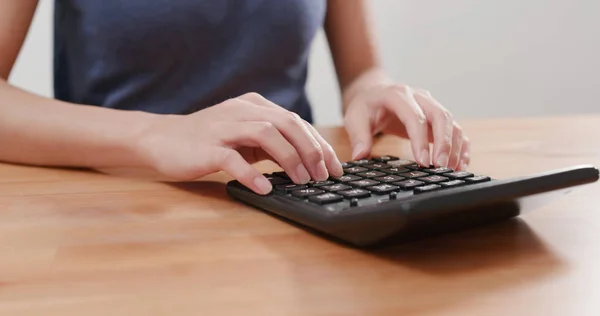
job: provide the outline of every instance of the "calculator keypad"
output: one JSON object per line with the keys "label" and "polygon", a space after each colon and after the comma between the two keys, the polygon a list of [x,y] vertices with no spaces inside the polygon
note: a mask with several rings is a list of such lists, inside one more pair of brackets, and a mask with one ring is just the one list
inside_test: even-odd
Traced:
{"label": "calculator keypad", "polygon": [[419,194],[490,181],[490,177],[483,175],[478,175],[465,171],[456,171],[449,168],[429,166],[423,167],[410,160],[406,160],[391,156],[384,156],[371,159],[363,159],[342,163],[344,175],[339,177],[317,182],[312,181],[304,185],[294,184],[283,171],[265,175],[279,193],[301,199],[307,202],[322,205],[329,209],[338,209],[402,199],[413,194]]}

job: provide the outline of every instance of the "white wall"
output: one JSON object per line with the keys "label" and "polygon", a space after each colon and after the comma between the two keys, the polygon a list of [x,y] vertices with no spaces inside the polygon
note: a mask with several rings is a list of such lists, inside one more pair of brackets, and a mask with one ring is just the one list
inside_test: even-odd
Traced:
{"label": "white wall", "polygon": [[[600,107],[596,93],[600,85],[600,18],[600,1],[588,0],[499,0],[491,1],[469,0],[371,0],[373,15],[385,65],[398,81],[428,89],[459,118],[600,112]],[[11,78],[12,82],[31,91],[45,95],[51,95],[51,42],[52,0],[42,0],[30,34]],[[340,124],[339,95],[325,40],[322,32],[315,42],[308,89],[315,106],[316,123],[327,125]]]}

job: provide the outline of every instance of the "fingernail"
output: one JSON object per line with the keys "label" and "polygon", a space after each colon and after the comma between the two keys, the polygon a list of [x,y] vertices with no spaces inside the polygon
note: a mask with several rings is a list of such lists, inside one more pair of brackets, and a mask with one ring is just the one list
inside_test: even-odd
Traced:
{"label": "fingernail", "polygon": [[420,158],[422,166],[430,166],[430,155],[428,150],[424,149],[423,149],[421,153],[421,158]]}
{"label": "fingernail", "polygon": [[341,165],[341,163],[338,158],[334,156],[334,163],[332,169],[332,174],[337,177],[342,176],[343,174],[343,169]]}
{"label": "fingernail", "polygon": [[301,164],[300,163],[297,167],[296,171],[296,175],[300,184],[304,184],[308,183],[311,179],[311,178],[308,172],[305,167]]}
{"label": "fingernail", "polygon": [[441,153],[438,158],[437,162],[439,167],[447,167],[449,160],[448,154],[444,153]]}
{"label": "fingernail", "polygon": [[329,176],[325,163],[322,159],[318,164],[317,167],[317,175],[318,179],[315,180],[319,181],[325,181]]}
{"label": "fingernail", "polygon": [[260,193],[265,195],[271,192],[272,188],[270,181],[269,181],[263,176],[259,176],[255,178],[254,179],[254,185],[256,186]]}
{"label": "fingernail", "polygon": [[461,161],[460,164],[460,170],[465,171],[467,170],[468,165],[463,161]]}
{"label": "fingernail", "polygon": [[354,160],[358,159],[359,155],[360,155],[364,148],[364,144],[363,146],[360,142],[359,144],[355,145],[354,148],[352,155],[352,159]]}

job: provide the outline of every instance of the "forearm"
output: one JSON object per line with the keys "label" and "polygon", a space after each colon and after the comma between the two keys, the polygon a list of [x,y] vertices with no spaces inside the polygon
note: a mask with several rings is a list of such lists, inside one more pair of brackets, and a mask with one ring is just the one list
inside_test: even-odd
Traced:
{"label": "forearm", "polygon": [[380,67],[379,54],[370,26],[367,1],[363,0],[330,0],[328,3],[328,12],[325,24],[325,30],[335,67],[340,88],[344,95],[351,90],[354,82],[369,71],[375,72]]}
{"label": "forearm", "polygon": [[147,113],[122,111],[90,106],[71,104],[31,94],[9,85],[6,81],[0,79],[0,161],[37,165],[99,168],[106,167],[138,167],[144,164],[137,153],[135,145],[138,137],[155,116]]}

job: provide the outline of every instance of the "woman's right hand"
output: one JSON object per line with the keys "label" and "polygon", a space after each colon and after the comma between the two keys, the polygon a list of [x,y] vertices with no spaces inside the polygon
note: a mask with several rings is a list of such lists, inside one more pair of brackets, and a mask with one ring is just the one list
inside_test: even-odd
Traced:
{"label": "woman's right hand", "polygon": [[332,148],[311,125],[292,112],[286,110],[255,93],[249,93],[189,115],[160,115],[141,133],[137,146],[146,164],[164,175],[177,180],[193,180],[218,171],[224,171],[258,194],[268,194],[272,188],[271,183],[257,170],[250,165],[267,158],[279,164],[295,183],[302,184],[311,180],[322,181],[330,176],[341,176],[343,172],[340,162]]}

